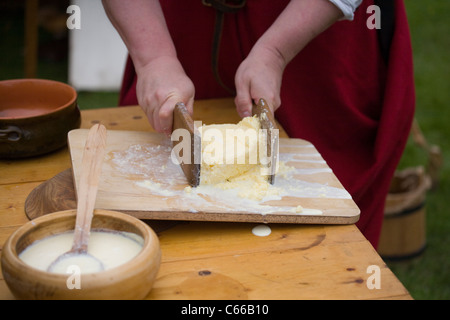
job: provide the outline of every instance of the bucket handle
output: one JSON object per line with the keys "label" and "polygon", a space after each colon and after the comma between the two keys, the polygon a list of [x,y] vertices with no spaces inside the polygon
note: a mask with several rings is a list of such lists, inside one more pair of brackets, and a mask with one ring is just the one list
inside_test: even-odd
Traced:
{"label": "bucket handle", "polygon": [[431,189],[436,189],[439,183],[439,179],[440,171],[443,165],[443,159],[442,152],[439,146],[435,145],[430,145],[427,141],[422,131],[416,118],[414,118],[412,125],[411,132],[412,138],[416,145],[420,147],[425,150],[428,155],[428,163],[426,169],[426,174],[430,177],[431,181]]}
{"label": "bucket handle", "polygon": [[[426,191],[430,189],[431,185],[431,180],[429,176],[424,172],[424,168],[421,166],[418,167],[405,169],[401,171],[397,172],[398,177],[403,178],[409,175],[413,175],[419,178],[419,182],[417,186],[411,190],[402,193],[397,195],[396,193],[389,193],[388,196],[387,201],[389,201],[389,205],[385,207],[385,215],[394,215],[398,213],[413,207],[417,205],[417,200],[423,198]],[[396,201],[396,199],[401,199],[401,201]]]}

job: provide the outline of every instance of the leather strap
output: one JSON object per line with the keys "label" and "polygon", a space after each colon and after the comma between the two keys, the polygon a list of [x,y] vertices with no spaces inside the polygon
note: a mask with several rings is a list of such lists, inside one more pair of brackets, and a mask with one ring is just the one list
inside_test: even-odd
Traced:
{"label": "leather strap", "polygon": [[390,48],[395,26],[395,5],[394,0],[375,0],[374,3],[380,8],[381,12],[381,29],[378,30],[378,34],[381,51],[384,61],[388,64],[389,60]]}
{"label": "leather strap", "polygon": [[[211,64],[214,76],[217,82],[226,90],[231,94],[235,96],[235,91],[223,83],[218,68],[218,64],[224,17],[224,13],[234,13],[240,10],[246,5],[246,0],[238,0],[230,2],[226,0],[202,0],[203,5],[211,7],[216,10],[216,16],[213,39]],[[383,58],[388,64],[390,47],[395,23],[394,19],[395,5],[393,0],[374,0],[375,4],[381,8],[382,14],[381,13],[382,20],[381,22],[383,27],[378,33]]]}
{"label": "leather strap", "polygon": [[216,10],[216,15],[212,47],[211,64],[214,76],[217,82],[226,90],[231,94],[234,95],[236,94],[234,90],[228,87],[222,80],[219,73],[218,64],[222,34],[224,17],[224,13],[232,13],[236,12],[244,7],[246,3],[246,0],[233,1],[233,3],[229,3],[225,0],[202,0],[202,3],[206,6],[210,6]]}
{"label": "leather strap", "polygon": [[202,0],[202,3],[206,6],[210,6],[223,13],[227,13],[236,12],[241,9],[246,5],[246,0],[243,0],[233,1],[229,3],[225,0]]}

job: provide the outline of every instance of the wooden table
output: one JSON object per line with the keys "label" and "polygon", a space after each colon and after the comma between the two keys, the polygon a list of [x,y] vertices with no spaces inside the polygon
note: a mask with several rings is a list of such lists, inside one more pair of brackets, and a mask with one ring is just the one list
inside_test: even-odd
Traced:
{"label": "wooden table", "polygon": [[[271,224],[272,233],[265,237],[256,236],[251,232],[255,224],[242,223],[194,222],[179,222],[158,232],[162,253],[162,264],[155,284],[148,299],[368,299],[412,299],[407,291],[360,232],[355,225],[301,225]],[[0,249],[13,231],[28,221],[24,211],[24,204],[27,197],[34,188],[71,166],[68,150],[64,148],[51,154],[26,160],[0,161]],[[152,131],[142,110],[138,107],[88,110],[82,112],[82,128],[89,128],[95,123],[101,122],[110,130]],[[214,123],[237,122],[239,118],[230,99],[199,101],[195,102],[195,118],[207,124]],[[12,295],[0,273],[0,299],[13,299]],[[371,288],[374,283],[379,283],[381,288]],[[281,130],[280,136],[288,136]]]}

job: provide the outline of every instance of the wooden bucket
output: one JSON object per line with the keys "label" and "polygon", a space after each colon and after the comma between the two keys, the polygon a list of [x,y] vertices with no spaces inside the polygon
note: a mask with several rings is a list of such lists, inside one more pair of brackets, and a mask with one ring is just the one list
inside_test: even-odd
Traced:
{"label": "wooden bucket", "polygon": [[389,193],[386,200],[385,213],[381,234],[378,247],[378,251],[381,257],[386,260],[407,260],[418,256],[425,250],[426,244],[426,210],[425,206],[426,194],[431,185],[431,179],[426,173],[423,167],[420,166],[396,172],[391,184]]}

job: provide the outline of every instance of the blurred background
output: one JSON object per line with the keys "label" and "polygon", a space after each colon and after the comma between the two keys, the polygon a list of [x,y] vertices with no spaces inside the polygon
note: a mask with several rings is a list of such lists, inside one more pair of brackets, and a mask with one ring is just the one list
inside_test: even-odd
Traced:
{"label": "blurred background", "polygon": [[[0,0],[0,44],[1,48],[0,57],[0,80],[7,79],[30,77],[50,79],[69,83],[78,91],[80,108],[84,109],[116,106],[118,99],[118,91],[121,82],[127,51],[119,36],[107,18],[100,0],[16,0]],[[66,22],[71,16],[76,17],[73,11],[66,12],[70,5],[77,5],[80,9],[81,29],[68,29]]]}
{"label": "blurred background", "polygon": [[[107,19],[100,0],[0,0],[0,80],[30,77],[56,80],[71,84],[78,92],[78,101],[81,109],[103,108],[117,106],[119,89],[126,56],[126,50],[120,38]],[[405,0],[413,43],[416,92],[416,121],[428,145],[423,146],[411,137],[398,169],[422,167],[429,173],[430,166],[429,144],[437,148],[439,156],[433,175],[435,184],[426,193],[424,226],[425,231],[425,249],[418,256],[397,261],[385,259],[388,265],[415,299],[450,299],[450,159],[450,53],[450,0],[421,1]],[[65,11],[72,3],[81,7],[81,29],[67,29],[66,21],[74,13]],[[413,229],[409,236],[415,237]]]}

